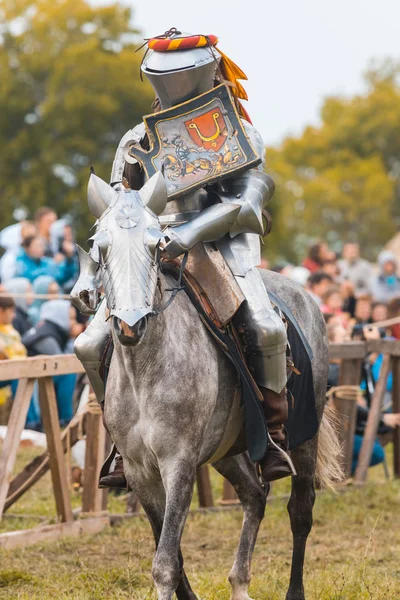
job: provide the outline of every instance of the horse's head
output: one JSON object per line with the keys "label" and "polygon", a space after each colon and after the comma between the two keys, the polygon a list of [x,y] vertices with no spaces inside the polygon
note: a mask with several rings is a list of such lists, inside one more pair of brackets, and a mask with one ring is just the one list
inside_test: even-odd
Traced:
{"label": "horse's head", "polygon": [[124,188],[120,191],[116,191],[97,176],[91,175],[88,187],[88,202],[90,210],[98,219],[96,233],[91,239],[94,248],[98,248],[100,269],[109,314],[112,319],[112,327],[120,342],[125,345],[134,345],[138,343],[146,330],[146,317],[153,309],[158,274],[157,247],[162,236],[162,232],[158,217],[164,210],[167,202],[167,193],[162,173],[156,173],[139,192]]}

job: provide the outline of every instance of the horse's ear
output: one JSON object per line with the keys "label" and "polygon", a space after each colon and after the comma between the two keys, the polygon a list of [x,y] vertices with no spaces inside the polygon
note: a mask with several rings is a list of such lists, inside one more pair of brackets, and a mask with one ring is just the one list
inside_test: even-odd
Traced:
{"label": "horse's ear", "polygon": [[166,185],[163,176],[161,172],[156,172],[149,180],[139,191],[140,196],[144,205],[154,212],[157,216],[162,214],[166,207],[168,198]]}
{"label": "horse's ear", "polygon": [[104,212],[113,202],[118,194],[114,191],[112,187],[96,175],[92,173],[89,179],[88,186],[88,201],[89,209],[96,218],[100,218]]}

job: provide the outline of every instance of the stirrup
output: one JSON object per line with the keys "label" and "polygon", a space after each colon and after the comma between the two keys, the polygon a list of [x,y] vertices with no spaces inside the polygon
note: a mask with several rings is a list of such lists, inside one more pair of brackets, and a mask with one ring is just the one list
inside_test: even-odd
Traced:
{"label": "stirrup", "polygon": [[297,474],[296,470],[292,461],[289,455],[286,451],[273,441],[273,440],[269,432],[267,432],[268,440],[268,441],[273,447],[279,451],[287,462],[291,471],[292,471],[292,476],[296,476]]}

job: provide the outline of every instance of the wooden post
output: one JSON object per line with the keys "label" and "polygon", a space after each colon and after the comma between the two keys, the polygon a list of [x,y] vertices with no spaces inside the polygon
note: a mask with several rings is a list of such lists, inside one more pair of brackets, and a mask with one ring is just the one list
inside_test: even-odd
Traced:
{"label": "wooden post", "polygon": [[44,431],[46,435],[50,466],[57,513],[59,519],[64,522],[72,521],[73,517],[71,505],[70,491],[68,487],[68,480],[64,458],[63,448],[61,440],[61,433],[55,391],[52,377],[39,378],[39,400]]}
{"label": "wooden post", "polygon": [[[393,409],[393,413],[400,413],[400,358],[392,358],[393,387],[392,395]],[[400,477],[400,427],[396,427],[393,434],[394,476],[398,478]]]}
{"label": "wooden post", "polygon": [[220,503],[224,505],[238,504],[239,502],[237,494],[234,488],[227,479],[224,478],[223,483],[223,495],[222,499]]}
{"label": "wooden post", "polygon": [[106,434],[102,421],[101,409],[98,406],[98,412],[90,412],[87,414],[86,433],[86,441],[85,464],[83,479],[82,513],[102,512],[103,508],[103,499],[104,495],[103,490],[98,488],[98,481],[100,470],[104,460],[104,452],[105,448]]}
{"label": "wooden post", "polygon": [[14,400],[8,424],[6,436],[3,444],[0,459],[0,520],[3,513],[11,476],[14,465],[22,431],[23,431],[32,395],[34,383],[35,379],[20,379]]}
{"label": "wooden post", "polygon": [[212,491],[209,473],[208,465],[202,465],[197,471],[197,485],[199,502],[199,506],[207,508],[214,506]]}
{"label": "wooden post", "polygon": [[378,381],[377,381],[372,399],[362,443],[354,479],[355,483],[363,483],[366,481],[368,469],[370,464],[374,443],[376,439],[381,413],[381,409],[387,385],[387,381],[391,366],[391,355],[385,354],[383,360],[382,365]]}
{"label": "wooden post", "polygon": [[363,359],[357,358],[352,358],[350,359],[343,359],[341,362],[340,368],[339,385],[359,385],[361,381],[361,372],[363,361]]}
{"label": "wooden post", "polygon": [[351,477],[353,455],[354,439],[356,425],[357,405],[357,389],[343,387],[343,389],[338,388],[333,395],[333,403],[339,418],[339,425],[338,432],[339,438],[343,452],[342,457],[342,466],[346,477]]}
{"label": "wooden post", "polygon": [[[4,511],[8,510],[15,502],[39,480],[50,468],[48,451],[46,449],[41,455],[37,456],[20,471],[12,480],[10,484],[6,500],[4,507]],[[75,424],[71,423],[69,427],[69,434],[67,439],[67,430],[64,430],[61,437],[62,440],[64,455],[67,451],[68,444],[72,447],[79,441],[81,430],[84,434],[86,430],[86,414],[84,414],[81,421],[76,422]]]}

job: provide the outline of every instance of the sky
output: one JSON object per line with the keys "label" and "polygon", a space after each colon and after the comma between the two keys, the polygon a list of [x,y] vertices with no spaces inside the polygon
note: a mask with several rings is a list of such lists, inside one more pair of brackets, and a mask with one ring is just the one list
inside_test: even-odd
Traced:
{"label": "sky", "polygon": [[[124,4],[134,6],[134,25],[142,29],[145,37],[157,35],[172,27],[192,33],[217,34],[221,50],[236,62],[249,77],[245,85],[249,98],[246,108],[267,145],[276,145],[287,135],[299,135],[307,124],[317,124],[324,97],[332,95],[352,95],[365,91],[362,75],[373,59],[383,59],[388,56],[400,59],[400,0],[133,0],[122,0]],[[91,0],[95,4],[107,4],[107,0]]]}

